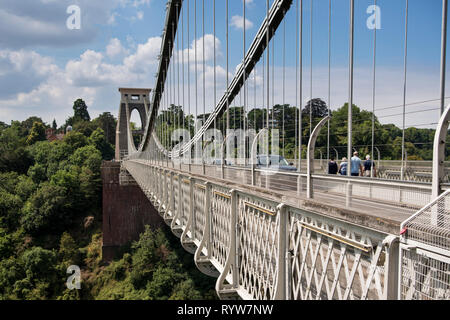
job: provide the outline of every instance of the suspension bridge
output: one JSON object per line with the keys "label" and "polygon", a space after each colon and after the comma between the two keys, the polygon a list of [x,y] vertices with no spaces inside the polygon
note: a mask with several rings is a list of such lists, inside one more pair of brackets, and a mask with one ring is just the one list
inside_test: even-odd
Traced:
{"label": "suspension bridge", "polygon": [[[204,0],[168,0],[158,69],[153,90],[122,88],[116,142],[116,159],[120,164],[120,184],[138,186],[194,259],[199,271],[216,278],[216,292],[221,299],[296,300],[335,299],[450,299],[450,199],[449,164],[445,160],[445,145],[450,117],[450,107],[445,106],[445,92],[447,1],[442,1],[442,26],[439,116],[436,122],[432,161],[408,161],[405,144],[405,95],[403,101],[402,155],[399,161],[387,161],[375,156],[376,178],[372,166],[368,177],[352,176],[350,166],[345,175],[327,175],[328,158],[337,150],[330,144],[330,127],[331,109],[313,125],[312,102],[309,109],[309,133],[305,136],[301,109],[295,112],[295,135],[294,158],[286,161],[279,151],[285,152],[285,116],[283,107],[281,122],[275,118],[274,88],[282,92],[279,106],[286,106],[287,69],[294,70],[295,93],[290,96],[298,106],[305,96],[303,83],[305,41],[304,0],[257,1],[268,9],[255,36],[249,41],[246,31],[246,0],[242,7],[242,57],[234,72],[230,72],[229,9],[228,0],[221,1],[224,11],[216,12],[216,1],[207,1],[208,11]],[[354,86],[354,35],[355,21],[354,0],[349,0],[348,73],[348,105],[353,106]],[[216,63],[217,49],[216,26],[219,17],[226,26],[226,70],[219,69]],[[207,79],[206,54],[206,15],[213,33],[213,60],[212,77]],[[356,148],[352,144],[352,108],[348,108],[346,158],[351,159]],[[315,159],[317,139],[327,129],[327,160]],[[131,112],[136,109],[142,121],[142,134],[138,145],[131,124]],[[405,85],[406,89],[408,25],[408,0],[405,1]],[[373,108],[375,108],[376,38],[377,28],[374,28],[373,49]],[[295,61],[294,66],[286,67],[288,34],[296,47],[290,55]],[[274,80],[280,69],[274,67],[275,47],[281,47],[276,56],[283,62],[281,84]],[[332,1],[329,1],[329,37],[318,41],[331,44]],[[227,80],[222,95],[218,95],[218,71]],[[239,126],[236,125],[235,107],[237,98],[241,106]],[[251,99],[255,108],[259,108],[261,117],[251,119]],[[377,150],[373,121],[371,155]],[[207,100],[214,106],[207,114]],[[331,48],[328,44],[328,60],[331,64]],[[330,72],[327,85],[330,93],[331,79]],[[309,9],[312,18],[314,0]]]}

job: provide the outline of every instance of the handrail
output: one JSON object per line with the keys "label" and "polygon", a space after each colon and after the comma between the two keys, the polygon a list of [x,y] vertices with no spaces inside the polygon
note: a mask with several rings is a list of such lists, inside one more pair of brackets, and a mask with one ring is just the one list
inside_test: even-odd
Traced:
{"label": "handrail", "polygon": [[435,198],[439,196],[442,192],[441,185],[445,173],[444,170],[445,150],[446,138],[449,125],[450,117],[450,106],[449,104],[441,117],[438,125],[436,129],[433,148],[433,157],[432,180],[432,197]]}

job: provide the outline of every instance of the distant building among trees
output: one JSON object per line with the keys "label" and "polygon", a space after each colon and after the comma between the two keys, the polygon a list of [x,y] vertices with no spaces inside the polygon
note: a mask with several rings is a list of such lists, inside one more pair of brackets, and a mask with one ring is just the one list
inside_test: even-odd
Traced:
{"label": "distant building among trees", "polygon": [[57,133],[55,129],[51,128],[49,128],[45,130],[46,138],[49,142],[58,141],[62,141],[64,138],[65,134],[63,133]]}

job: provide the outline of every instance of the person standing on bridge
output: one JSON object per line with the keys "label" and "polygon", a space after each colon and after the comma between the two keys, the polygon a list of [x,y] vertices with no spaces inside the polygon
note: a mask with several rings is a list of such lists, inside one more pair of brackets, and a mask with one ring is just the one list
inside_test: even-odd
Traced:
{"label": "person standing on bridge", "polygon": [[334,157],[333,156],[330,158],[330,162],[328,164],[328,174],[331,174],[336,175],[338,171],[338,164],[336,162]]}
{"label": "person standing on bridge", "polygon": [[346,157],[343,157],[340,165],[339,172],[342,176],[346,176],[347,175],[347,171],[348,161]]}
{"label": "person standing on bridge", "polygon": [[351,176],[362,176],[363,174],[363,168],[361,162],[362,162],[360,158],[358,157],[358,153],[356,150],[353,154],[353,156],[351,159],[351,169],[350,167],[351,172]]}
{"label": "person standing on bridge", "polygon": [[371,176],[371,169],[373,169],[373,177],[376,177],[376,171],[375,164],[373,160],[371,160],[371,156],[370,155],[366,155],[366,160],[364,163],[364,176],[369,177]]}

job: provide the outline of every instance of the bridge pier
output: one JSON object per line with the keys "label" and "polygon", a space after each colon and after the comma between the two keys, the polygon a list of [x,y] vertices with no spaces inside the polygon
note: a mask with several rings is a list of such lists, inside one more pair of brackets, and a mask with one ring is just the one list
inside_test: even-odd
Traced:
{"label": "bridge pier", "polygon": [[102,201],[103,219],[103,225],[102,229],[103,233],[102,256],[104,261],[112,261],[120,252],[121,247],[139,239],[139,235],[144,231],[146,225],[150,225],[153,230],[163,226],[164,222],[156,210],[152,205],[140,187],[135,183],[133,179],[125,179],[121,177],[120,162],[111,162],[103,161],[101,168],[101,172],[103,187],[103,197]]}

